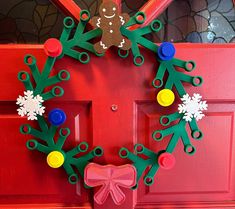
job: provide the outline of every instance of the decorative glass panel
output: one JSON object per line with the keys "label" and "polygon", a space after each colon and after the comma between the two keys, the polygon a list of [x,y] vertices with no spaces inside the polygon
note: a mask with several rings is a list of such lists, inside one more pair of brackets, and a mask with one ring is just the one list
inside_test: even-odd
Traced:
{"label": "decorative glass panel", "polygon": [[[149,37],[151,39],[157,42],[167,41],[174,42],[215,43],[226,43],[235,42],[235,8],[232,0],[174,0],[172,4],[169,7],[159,18],[164,24],[164,28],[158,33]],[[62,29],[62,22],[65,15],[60,12],[49,0],[36,0],[32,1],[24,0],[14,0],[10,1],[0,1],[0,43],[42,43],[50,37],[59,37]],[[136,13],[148,0],[122,0],[122,10],[132,15]],[[99,6],[102,0],[75,0],[73,1],[83,9],[87,9],[91,12],[92,16],[98,13]]]}

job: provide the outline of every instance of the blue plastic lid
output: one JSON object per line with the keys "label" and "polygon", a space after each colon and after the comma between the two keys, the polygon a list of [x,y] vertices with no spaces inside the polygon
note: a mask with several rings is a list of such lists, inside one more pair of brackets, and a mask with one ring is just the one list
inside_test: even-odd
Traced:
{"label": "blue plastic lid", "polygon": [[63,110],[57,108],[52,110],[49,113],[48,118],[51,124],[57,126],[58,126],[64,123],[66,119],[66,115]]}
{"label": "blue plastic lid", "polygon": [[162,60],[166,61],[172,59],[174,57],[175,53],[175,48],[173,44],[169,42],[163,42],[158,49],[157,53],[159,58]]}

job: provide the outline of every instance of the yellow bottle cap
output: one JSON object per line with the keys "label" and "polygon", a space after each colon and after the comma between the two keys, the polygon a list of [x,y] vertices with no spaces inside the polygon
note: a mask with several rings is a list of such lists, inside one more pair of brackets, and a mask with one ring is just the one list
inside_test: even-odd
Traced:
{"label": "yellow bottle cap", "polygon": [[173,92],[169,89],[162,89],[162,90],[158,92],[157,96],[157,100],[160,105],[166,107],[166,106],[170,106],[174,101],[175,100],[175,96]]}
{"label": "yellow bottle cap", "polygon": [[47,162],[50,167],[54,168],[58,168],[62,166],[64,162],[64,156],[61,152],[57,151],[53,151],[49,153],[47,157]]}

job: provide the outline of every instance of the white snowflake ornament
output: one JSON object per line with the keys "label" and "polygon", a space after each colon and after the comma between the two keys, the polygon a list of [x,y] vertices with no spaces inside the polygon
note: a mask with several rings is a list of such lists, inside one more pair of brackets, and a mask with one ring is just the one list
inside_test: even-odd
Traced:
{"label": "white snowflake ornament", "polygon": [[45,111],[45,107],[41,105],[44,101],[43,98],[39,95],[34,96],[33,93],[33,91],[27,90],[28,91],[24,91],[24,96],[22,96],[20,95],[17,99],[17,100],[16,104],[20,106],[17,110],[19,115],[23,117],[24,116],[28,116],[28,120],[37,120],[37,115],[42,115]]}
{"label": "white snowflake ornament", "polygon": [[192,121],[192,118],[195,118],[197,121],[201,119],[206,115],[203,114],[203,110],[207,110],[208,104],[207,105],[206,101],[201,101],[202,97],[200,94],[193,93],[193,97],[191,97],[187,94],[184,95],[181,99],[183,102],[183,104],[179,104],[178,107],[179,114],[180,113],[184,113],[183,119],[188,122]]}

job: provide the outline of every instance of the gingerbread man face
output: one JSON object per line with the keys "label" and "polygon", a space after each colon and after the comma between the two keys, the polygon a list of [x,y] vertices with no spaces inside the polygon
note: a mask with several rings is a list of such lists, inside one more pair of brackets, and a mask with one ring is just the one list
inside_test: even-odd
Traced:
{"label": "gingerbread man face", "polygon": [[114,18],[114,17],[119,15],[118,13],[118,9],[116,4],[114,2],[110,1],[111,2],[106,2],[102,3],[99,9],[99,13],[101,17],[106,17],[104,18],[110,19]]}
{"label": "gingerbread man face", "polygon": [[92,25],[96,28],[100,28],[102,31],[102,36],[100,41],[94,45],[94,49],[99,53],[104,53],[108,48],[112,46],[116,46],[124,50],[126,50],[130,49],[131,45],[131,41],[122,35],[120,29],[124,24],[128,22],[129,18],[129,14],[119,14],[118,7],[114,2],[110,1],[105,1],[107,2],[102,3],[99,9],[99,11],[100,17],[93,17],[91,21]]}

